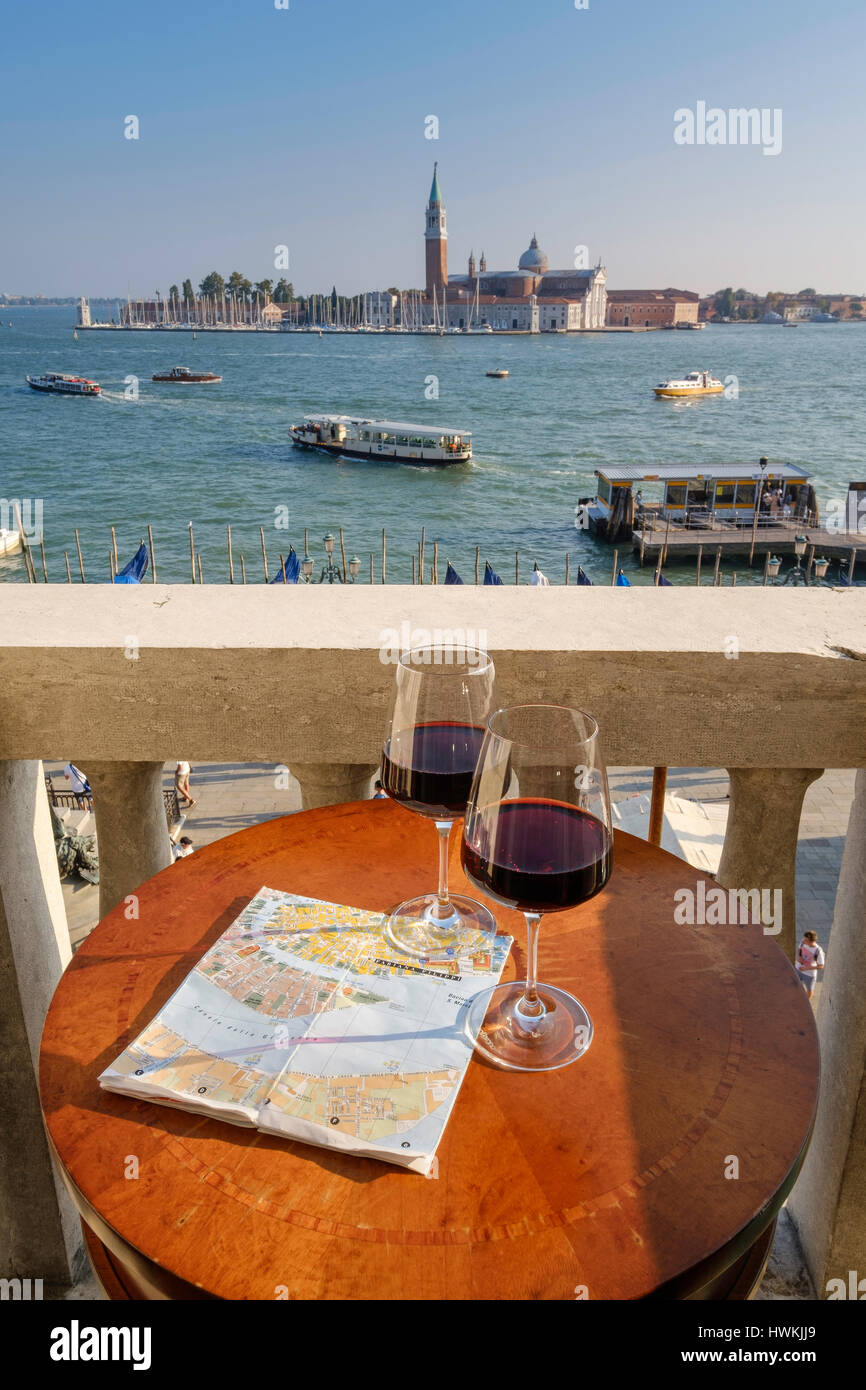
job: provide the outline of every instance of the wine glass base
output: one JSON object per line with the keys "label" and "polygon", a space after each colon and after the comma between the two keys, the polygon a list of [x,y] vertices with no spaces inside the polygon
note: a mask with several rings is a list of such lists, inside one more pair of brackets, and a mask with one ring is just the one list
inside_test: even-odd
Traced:
{"label": "wine glass base", "polygon": [[565,991],[546,984],[537,985],[538,997],[543,1006],[543,1013],[534,1017],[526,1014],[520,1007],[524,996],[524,982],[517,981],[497,986],[478,995],[468,1011],[465,1027],[477,1051],[489,1061],[502,1068],[519,1071],[546,1071],[569,1065],[584,1054],[592,1042],[593,1028],[590,1017],[580,1002]]}
{"label": "wine glass base", "polygon": [[438,896],[434,893],[403,902],[392,913],[385,929],[386,939],[402,953],[425,959],[449,959],[486,947],[485,937],[497,932],[497,923],[492,913],[481,903],[467,896],[450,894],[452,914],[443,920],[438,915]]}

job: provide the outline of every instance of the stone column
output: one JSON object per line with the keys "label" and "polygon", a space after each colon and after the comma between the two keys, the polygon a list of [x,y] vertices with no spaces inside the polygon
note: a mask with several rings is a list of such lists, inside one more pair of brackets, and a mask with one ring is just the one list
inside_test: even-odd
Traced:
{"label": "stone column", "polygon": [[860,1285],[853,1297],[866,1297],[866,1033],[866,770],[858,771],[842,864],[818,1014],[822,1077],[817,1116],[810,1148],[788,1206],[796,1223],[809,1270],[819,1297],[827,1297],[829,1280],[842,1280],[846,1297],[852,1297],[851,1285]]}
{"label": "stone column", "polygon": [[104,916],[120,903],[144,881],[171,863],[172,855],[162,792],[164,763],[158,762],[120,762],[87,760],[83,769],[92,785],[99,856],[100,917]]}
{"label": "stone column", "polygon": [[41,1030],[54,989],[72,956],[41,761],[0,761],[0,1115],[0,1278],[40,1279],[68,1285],[83,1254],[77,1213],[52,1165],[43,1123],[36,1077]]}
{"label": "stone column", "polygon": [[823,769],[751,768],[729,768],[731,790],[727,829],[717,877],[719,884],[726,888],[782,890],[783,931],[776,937],[777,943],[793,961],[797,939],[795,875],[797,839],[803,799],[808,786],[822,774]]}
{"label": "stone column", "polygon": [[378,768],[378,764],[362,763],[291,763],[288,768],[300,785],[302,797],[302,809],[307,810],[338,803],[367,799],[370,794],[370,783]]}

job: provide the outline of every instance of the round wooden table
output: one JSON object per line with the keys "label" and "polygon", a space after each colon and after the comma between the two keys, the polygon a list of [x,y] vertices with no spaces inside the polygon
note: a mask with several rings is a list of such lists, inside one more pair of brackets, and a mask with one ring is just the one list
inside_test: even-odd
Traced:
{"label": "round wooden table", "polygon": [[[617,831],[613,877],[603,893],[580,909],[547,917],[540,931],[540,977],[578,994],[594,1019],[595,1037],[585,1057],[559,1071],[537,1074],[506,1072],[474,1056],[438,1151],[438,1178],[432,1181],[377,1160],[350,1157],[103,1092],[96,1077],[150,1021],[197,961],[262,885],[384,911],[435,880],[436,848],[433,827],[387,800],[332,807],[274,820],[215,842],[141,885],[137,920],[116,909],[86,939],[60,982],[47,1017],[41,1051],[41,1096],[50,1139],[86,1226],[89,1247],[105,1287],[117,1298],[328,1299],[598,1299],[746,1297],[763,1267],[776,1216],[802,1164],[816,1105],[819,1055],[811,1008],[790,964],[760,926],[679,926],[674,923],[675,890],[695,887],[702,875],[681,860]],[[525,957],[522,917],[500,909],[500,927],[517,938],[502,978],[520,976]],[[452,835],[452,885],[463,886],[457,828]]]}

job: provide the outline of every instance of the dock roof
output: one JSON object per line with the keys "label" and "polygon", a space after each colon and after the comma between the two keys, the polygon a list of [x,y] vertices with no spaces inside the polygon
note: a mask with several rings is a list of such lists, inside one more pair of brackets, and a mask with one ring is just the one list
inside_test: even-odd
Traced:
{"label": "dock roof", "polygon": [[416,423],[399,422],[327,413],[311,413],[304,416],[306,421],[337,423],[348,425],[360,425],[381,431],[395,432],[418,435],[457,435],[470,436],[471,431],[431,421],[422,424]]}
{"label": "dock roof", "polygon": [[[596,475],[613,482],[636,481],[669,481],[699,479],[719,480],[745,478],[761,481],[761,468],[757,460],[744,462],[693,464],[661,464],[657,465],[637,464],[614,465],[595,470]],[[800,466],[770,460],[764,474],[766,480],[781,478],[802,481],[808,480],[812,475]]]}

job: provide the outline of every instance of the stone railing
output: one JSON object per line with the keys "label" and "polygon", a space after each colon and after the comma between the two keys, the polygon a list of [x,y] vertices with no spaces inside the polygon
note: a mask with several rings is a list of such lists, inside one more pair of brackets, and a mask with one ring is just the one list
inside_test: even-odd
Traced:
{"label": "stone railing", "polygon": [[[100,910],[104,914],[171,860],[161,787],[164,760],[182,755],[192,761],[269,761],[292,770],[308,807],[364,797],[378,765],[396,654],[408,645],[459,639],[485,646],[495,658],[501,702],[545,701],[578,705],[598,717],[608,765],[727,767],[732,780],[728,828],[718,879],[726,887],[781,889],[784,916],[780,947],[792,953],[796,928],[794,878],[797,831],[805,788],[826,768],[866,768],[866,594],[825,590],[491,589],[472,587],[97,587],[9,585],[0,590],[0,933],[2,1012],[9,1035],[2,1107],[21,1118],[0,1141],[0,1174],[14,1172],[21,1151],[35,1154],[26,1177],[0,1176],[0,1248],[27,1250],[29,1266],[57,1278],[74,1237],[64,1197],[56,1192],[38,1118],[33,1072],[21,1060],[35,1057],[45,1008],[70,953],[39,760],[60,757],[86,769],[93,791],[100,856]],[[800,1223],[817,1283],[832,1253],[835,1265],[866,1270],[866,1238],[839,1224],[866,1166],[866,1139],[854,1131],[866,1057],[866,887],[866,773],[859,775],[818,1025],[835,1066],[832,1112],[822,1100],[812,1150],[791,1206],[815,1162],[811,1208]]]}

